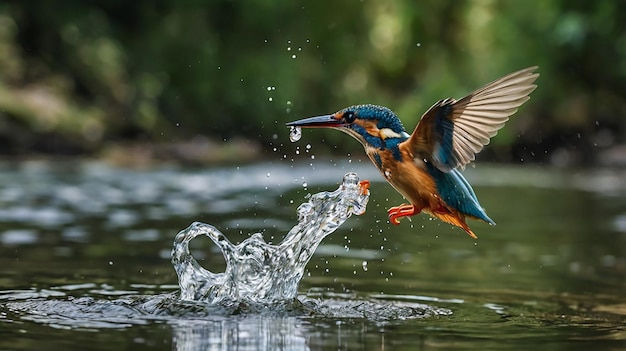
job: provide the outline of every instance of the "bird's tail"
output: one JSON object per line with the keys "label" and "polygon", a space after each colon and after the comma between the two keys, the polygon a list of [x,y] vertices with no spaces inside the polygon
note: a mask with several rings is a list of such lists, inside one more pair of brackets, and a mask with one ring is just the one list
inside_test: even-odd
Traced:
{"label": "bird's tail", "polygon": [[470,236],[475,239],[478,237],[475,234],[470,228],[465,221],[465,216],[457,211],[432,211],[431,214],[436,217],[445,222],[456,226],[461,228]]}

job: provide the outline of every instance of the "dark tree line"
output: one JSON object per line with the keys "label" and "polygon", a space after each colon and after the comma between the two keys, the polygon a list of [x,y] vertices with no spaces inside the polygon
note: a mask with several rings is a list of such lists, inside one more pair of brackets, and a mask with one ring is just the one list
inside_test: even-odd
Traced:
{"label": "dark tree line", "polygon": [[[489,153],[498,160],[546,158],[569,151],[583,161],[593,161],[596,153],[625,141],[626,83],[626,23],[617,17],[626,12],[626,2],[617,1],[444,1],[420,2],[401,0],[391,2],[365,1],[155,1],[32,1],[10,0],[0,3],[0,152],[7,155],[34,152],[96,152],[105,144],[118,141],[178,142],[200,134],[219,141],[239,136],[265,145],[287,142],[284,122],[310,115],[332,112],[348,105],[367,102],[389,106],[397,112],[410,132],[424,110],[440,98],[462,95],[499,76],[527,66],[540,65],[541,78],[531,100],[495,139]],[[350,149],[353,143],[335,133],[321,134],[329,143]]]}

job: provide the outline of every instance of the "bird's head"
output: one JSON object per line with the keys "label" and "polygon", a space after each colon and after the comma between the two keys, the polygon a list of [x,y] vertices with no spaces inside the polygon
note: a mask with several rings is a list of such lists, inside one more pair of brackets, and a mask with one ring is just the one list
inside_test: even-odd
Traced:
{"label": "bird's head", "polygon": [[333,114],[307,118],[288,123],[287,126],[307,128],[331,128],[340,130],[350,135],[366,146],[370,146],[378,148],[384,148],[391,143],[396,144],[407,139],[409,136],[405,130],[401,122],[394,112],[384,106],[369,105],[356,105],[345,108]]}

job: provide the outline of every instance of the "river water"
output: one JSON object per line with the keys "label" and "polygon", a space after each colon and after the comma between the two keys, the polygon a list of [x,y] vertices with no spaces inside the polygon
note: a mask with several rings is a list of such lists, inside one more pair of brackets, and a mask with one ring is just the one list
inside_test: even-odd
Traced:
{"label": "river water", "polygon": [[[626,346],[626,169],[568,170],[530,166],[479,166],[465,171],[487,213],[499,224],[493,227],[473,220],[470,224],[479,240],[471,239],[461,230],[420,215],[393,227],[387,220],[386,209],[404,202],[368,162],[265,163],[197,169],[164,165],[142,170],[118,168],[99,162],[29,161],[0,164],[0,350],[130,349],[221,350],[392,350],[474,349],[529,350],[615,350]],[[196,220],[214,225],[235,244],[260,231],[267,242],[278,244],[298,220],[296,209],[311,194],[336,189],[344,174],[351,171],[372,182],[366,214],[354,216],[321,242],[305,269],[295,302],[229,309],[179,299],[177,277],[170,260],[175,235]],[[220,251],[209,239],[197,238],[190,243],[190,251],[200,264],[214,272],[224,271],[225,263]]]}

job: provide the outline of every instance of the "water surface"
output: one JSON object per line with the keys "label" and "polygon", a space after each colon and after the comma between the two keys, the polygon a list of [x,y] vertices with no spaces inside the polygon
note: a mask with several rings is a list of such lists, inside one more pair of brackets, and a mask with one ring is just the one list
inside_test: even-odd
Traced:
{"label": "water surface", "polygon": [[[420,215],[395,227],[387,222],[386,209],[404,202],[368,163],[273,164],[269,163],[199,169],[164,166],[143,170],[120,169],[96,162],[40,162],[0,163],[0,303],[0,349],[30,350],[105,349],[229,349],[331,349],[523,349],[614,349],[626,347],[626,329],[626,171],[620,169],[584,170],[545,169],[538,167],[492,167],[481,165],[465,172],[490,217],[498,223],[494,228],[476,221],[469,224],[480,238],[474,241],[462,231]],[[303,308],[285,309],[271,305],[267,311],[239,311],[234,315],[206,307],[176,301],[177,279],[169,258],[175,234],[196,220],[213,224],[236,243],[261,230],[266,241],[278,243],[297,221],[296,207],[305,200],[306,194],[335,189],[347,171],[356,171],[362,179],[372,180],[370,201],[365,215],[353,217],[321,243],[305,271],[299,290]],[[452,312],[418,318],[374,318],[358,308],[366,302],[413,308],[421,305]],[[223,271],[225,262],[210,240],[197,239],[191,242],[192,253],[207,269]],[[341,310],[342,315],[311,314],[308,303],[318,309]]]}

